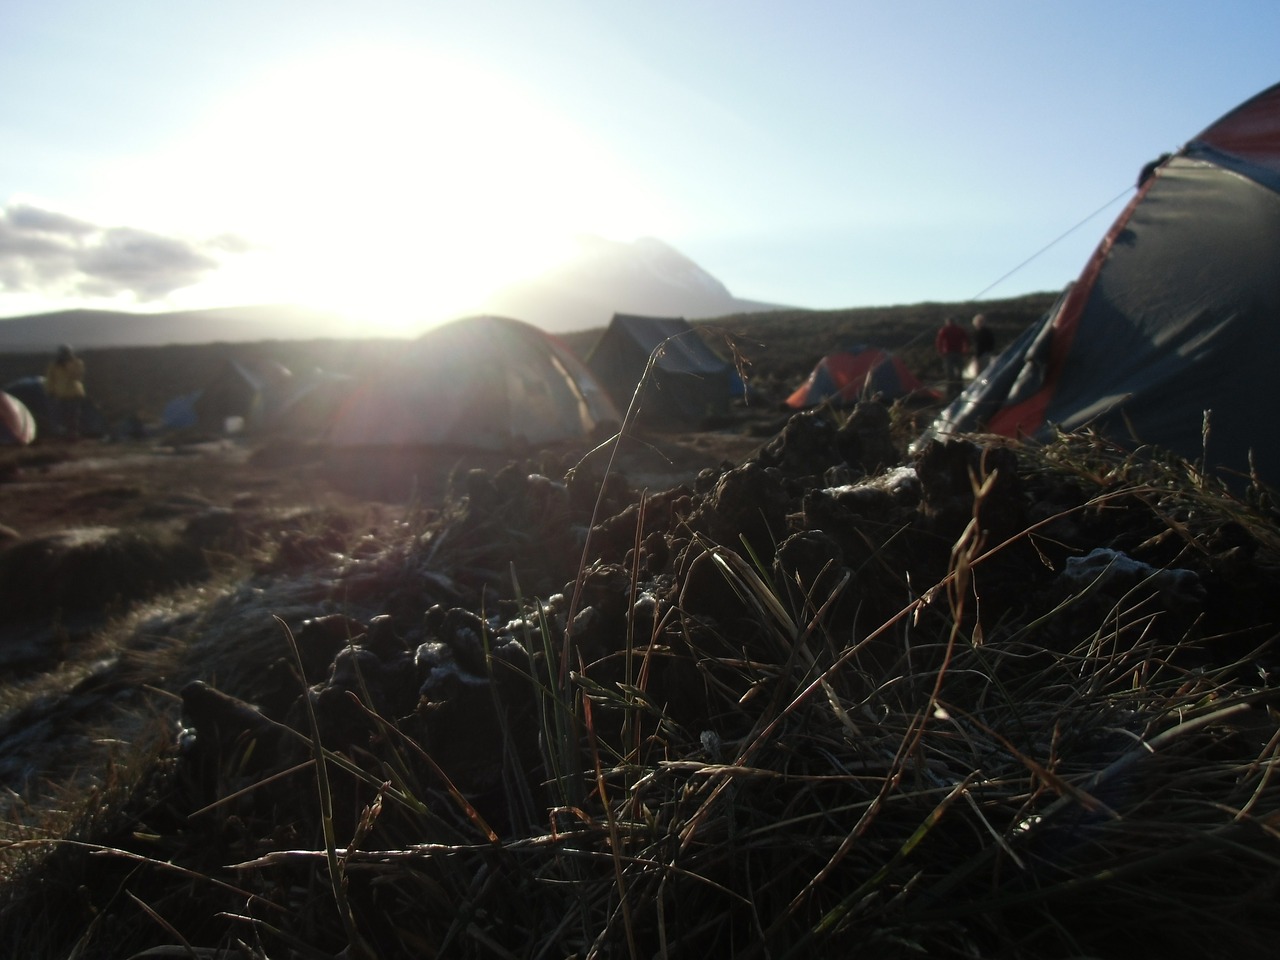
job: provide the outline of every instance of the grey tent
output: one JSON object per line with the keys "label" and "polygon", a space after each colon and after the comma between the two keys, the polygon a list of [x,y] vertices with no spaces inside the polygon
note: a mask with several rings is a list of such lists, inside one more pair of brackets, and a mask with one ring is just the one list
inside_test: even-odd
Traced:
{"label": "grey tent", "polygon": [[977,431],[1042,438],[1088,426],[1127,446],[1147,444],[1179,454],[1237,479],[1254,467],[1267,483],[1280,483],[1280,420],[1272,412],[1267,386],[1275,376],[1280,344],[1280,85],[1273,86],[1226,115],[1175,153],[1143,168],[1135,196],[1103,239],[1080,276],[1048,314],[1001,354],[931,427],[925,438]]}
{"label": "grey tent", "polygon": [[709,415],[726,412],[735,393],[741,394],[742,384],[733,367],[715,354],[692,326],[685,319],[616,314],[588,356],[585,363],[611,395],[620,410],[626,410],[643,378],[638,419],[651,425],[694,425]]}
{"label": "grey tent", "polygon": [[219,371],[200,391],[192,404],[200,425],[221,431],[236,420],[244,425],[265,418],[272,408],[292,387],[292,372],[275,361],[249,362],[229,358]]}
{"label": "grey tent", "polygon": [[455,446],[504,452],[526,446],[590,439],[617,425],[618,415],[604,391],[577,357],[560,340],[529,324],[503,317],[476,316],[445,323],[406,345],[397,360],[357,386],[346,396],[330,427],[330,441],[338,448],[372,447]]}

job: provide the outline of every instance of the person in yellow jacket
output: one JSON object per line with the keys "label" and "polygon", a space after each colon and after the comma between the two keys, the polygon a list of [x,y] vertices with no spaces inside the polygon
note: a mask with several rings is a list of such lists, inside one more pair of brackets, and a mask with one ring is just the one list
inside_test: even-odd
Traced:
{"label": "person in yellow jacket", "polygon": [[84,385],[85,365],[83,360],[75,355],[70,346],[62,344],[47,369],[45,379],[45,391],[50,403],[50,413],[55,435],[76,439],[79,435],[81,405],[86,394]]}

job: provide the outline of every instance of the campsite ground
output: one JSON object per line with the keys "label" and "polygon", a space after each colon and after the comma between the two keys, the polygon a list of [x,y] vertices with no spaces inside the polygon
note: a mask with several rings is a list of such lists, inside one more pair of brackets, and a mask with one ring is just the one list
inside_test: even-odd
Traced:
{"label": "campsite ground", "polygon": [[[905,470],[884,470],[933,411],[922,406],[792,418],[779,402],[832,343],[879,341],[879,316],[735,318],[718,326],[747,350],[756,398],[695,429],[638,433],[613,444],[482,454],[455,451],[341,455],[305,437],[177,435],[0,448],[0,954],[32,957],[522,955],[738,955],[766,940],[773,955],[844,956],[851,941],[879,956],[1017,957],[1262,955],[1280,931],[1274,904],[1280,793],[1274,781],[1280,540],[1271,503],[1220,497],[1192,469],[1142,461],[1087,435],[1036,451],[1005,443],[936,445]],[[105,407],[148,410],[232,348],[91,357],[91,381]],[[946,305],[929,305],[893,335],[926,381],[934,375],[924,342]],[[293,367],[319,358],[320,345],[247,347]],[[315,737],[330,750],[326,787],[311,760]],[[349,843],[333,885],[324,853]],[[1013,308],[995,312],[1003,339],[1017,332]],[[162,386],[140,380],[152,366],[166,372]]]}

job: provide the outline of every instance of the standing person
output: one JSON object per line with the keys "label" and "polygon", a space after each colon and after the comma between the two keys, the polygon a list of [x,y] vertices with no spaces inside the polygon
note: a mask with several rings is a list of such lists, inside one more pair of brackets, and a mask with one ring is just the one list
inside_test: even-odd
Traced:
{"label": "standing person", "polygon": [[964,328],[957,323],[955,317],[949,316],[937,333],[935,339],[935,349],[942,359],[948,399],[958,395],[962,384],[965,356],[969,352],[970,342],[968,334]]}
{"label": "standing person", "polygon": [[78,439],[79,434],[81,407],[86,394],[84,385],[85,365],[83,360],[75,355],[70,346],[62,344],[47,369],[45,379],[45,390],[50,406],[50,413],[55,435]]}
{"label": "standing person", "polygon": [[987,325],[985,315],[980,313],[973,317],[972,321],[973,331],[973,348],[975,356],[977,375],[981,375],[992,358],[995,351],[995,335]]}

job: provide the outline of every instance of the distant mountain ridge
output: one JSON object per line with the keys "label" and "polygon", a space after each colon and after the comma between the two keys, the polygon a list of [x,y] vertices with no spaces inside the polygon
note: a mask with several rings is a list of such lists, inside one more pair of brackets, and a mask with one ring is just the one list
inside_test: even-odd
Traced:
{"label": "distant mountain ridge", "polygon": [[[575,255],[562,265],[537,278],[507,285],[486,298],[477,312],[499,314],[526,321],[556,334],[606,326],[615,312],[701,319],[780,309],[778,305],[735,298],[720,281],[666,243],[650,237],[623,244],[596,237],[580,237]],[[333,313],[289,305],[253,305],[147,314],[107,310],[72,310],[0,319],[0,350],[15,352],[48,351],[61,342],[84,348],[369,337],[369,329]],[[423,317],[424,330],[432,319]]]}
{"label": "distant mountain ridge", "polygon": [[15,352],[50,351],[58,344],[72,344],[76,349],[187,344],[252,342],[262,340],[300,340],[334,336],[330,331],[345,322],[334,315],[289,305],[254,305],[248,306],[143,314],[106,310],[80,309],[0,319],[0,350]]}

